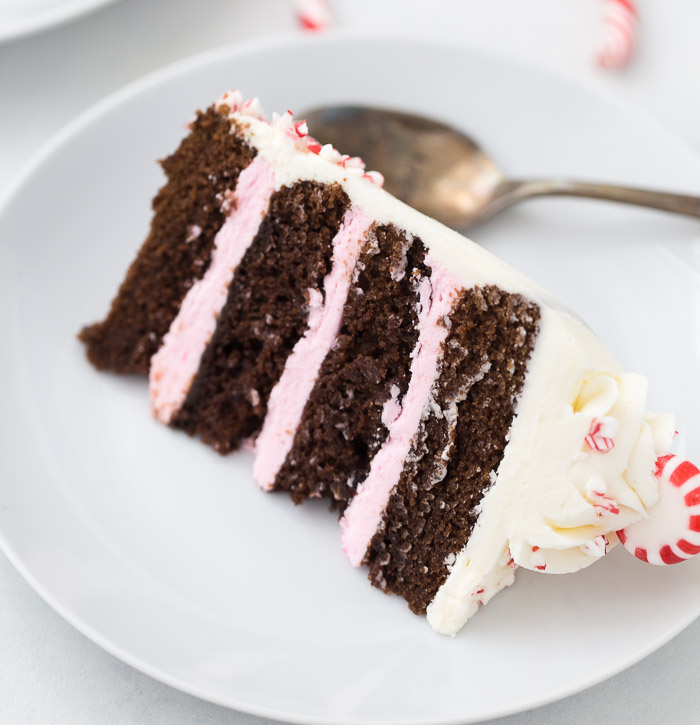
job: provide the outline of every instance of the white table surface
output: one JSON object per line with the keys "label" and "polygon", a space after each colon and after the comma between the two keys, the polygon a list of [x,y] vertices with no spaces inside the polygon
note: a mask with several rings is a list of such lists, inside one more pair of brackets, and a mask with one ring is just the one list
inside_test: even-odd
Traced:
{"label": "white table surface", "polygon": [[[296,31],[291,0],[122,0],[59,28],[0,45],[0,195],[30,156],[69,120],[107,94],[150,70],[205,49],[274,32]],[[695,0],[639,0],[641,19],[639,51],[630,67],[616,73],[601,71],[593,61],[600,27],[601,0],[432,0],[335,0],[337,24],[348,28],[377,27],[443,37],[551,67],[589,84],[606,88],[677,133],[700,152],[700,4]],[[269,723],[273,722],[221,708],[171,689],[125,665],[90,642],[54,613],[27,585],[7,560],[0,554],[0,723]],[[666,646],[629,670],[583,693],[539,709],[495,721],[501,725],[631,723],[700,723],[700,621],[695,622]]]}

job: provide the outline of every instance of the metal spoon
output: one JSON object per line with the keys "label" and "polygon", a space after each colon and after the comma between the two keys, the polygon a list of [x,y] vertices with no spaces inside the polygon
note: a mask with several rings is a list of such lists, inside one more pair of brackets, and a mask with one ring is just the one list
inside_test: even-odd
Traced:
{"label": "metal spoon", "polygon": [[557,195],[585,197],[615,201],[658,209],[700,218],[700,197],[603,184],[559,179],[508,180],[493,161],[471,138],[442,123],[416,115],[369,107],[338,106],[314,109],[305,115],[313,135],[322,143],[331,143],[345,153],[363,158],[368,168],[383,172],[387,190],[410,205],[452,227],[464,229],[488,219],[513,204],[532,197]]}

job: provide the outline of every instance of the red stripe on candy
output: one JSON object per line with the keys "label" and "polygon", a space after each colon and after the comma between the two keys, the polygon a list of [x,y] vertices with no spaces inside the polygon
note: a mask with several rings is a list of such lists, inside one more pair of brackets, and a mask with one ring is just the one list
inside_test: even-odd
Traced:
{"label": "red stripe on candy", "polygon": [[614,446],[614,442],[611,438],[589,435],[585,437],[585,441],[592,450],[601,453],[608,453]]}
{"label": "red stripe on candy", "polygon": [[627,534],[626,534],[624,529],[623,529],[616,532],[618,538],[621,543],[624,544],[627,539]]}
{"label": "red stripe on candy", "polygon": [[600,453],[606,453],[614,448],[614,440],[610,437],[603,434],[611,430],[609,422],[604,419],[593,418],[590,426],[588,435],[585,438],[585,442],[591,450]]}
{"label": "red stripe on candy", "polygon": [[331,10],[328,0],[297,0],[296,5],[296,13],[298,21],[302,28],[308,31],[318,32],[328,28],[331,22]]}
{"label": "red stripe on candy", "polygon": [[692,544],[684,539],[680,539],[677,543],[677,547],[682,551],[692,556],[700,553],[700,546]]}
{"label": "red stripe on candy", "polygon": [[665,545],[659,550],[659,554],[661,559],[664,563],[669,565],[677,563],[684,561],[681,557],[679,557],[674,553],[669,545]]}
{"label": "red stripe on candy", "polygon": [[325,26],[321,23],[305,15],[299,15],[299,21],[302,27],[307,30],[313,31],[317,31],[322,30]]}
{"label": "red stripe on candy", "polygon": [[[627,17],[622,18],[615,16],[611,16],[608,20],[608,22],[616,26],[621,33],[626,36],[631,36],[633,29],[633,20]],[[631,47],[629,50],[631,51]]]}
{"label": "red stripe on candy", "polygon": [[636,9],[634,5],[631,1],[632,0],[616,0],[619,4],[624,6],[629,12],[631,14],[636,16]]}
{"label": "red stripe on candy", "polygon": [[669,480],[675,486],[679,487],[685,483],[688,480],[694,476],[700,474],[700,470],[695,465],[688,461],[684,461],[677,466]]}
{"label": "red stripe on candy", "polygon": [[700,516],[695,515],[690,517],[688,528],[692,531],[696,532],[700,532]]}
{"label": "red stripe on candy", "polygon": [[669,454],[657,458],[655,465],[655,469],[654,473],[656,477],[661,476],[666,464],[675,457],[674,454]]}
{"label": "red stripe on candy", "polygon": [[637,12],[634,0],[606,0],[604,10],[604,32],[601,52],[598,58],[599,65],[608,68],[619,68],[626,64],[633,52],[636,42],[636,36]]}
{"label": "red stripe on candy", "polygon": [[640,560],[648,563],[647,550],[641,547],[637,547],[634,553],[636,558],[640,559]]}
{"label": "red stripe on candy", "polygon": [[695,489],[694,489],[687,494],[684,499],[687,506],[694,506],[700,504],[700,487]]}

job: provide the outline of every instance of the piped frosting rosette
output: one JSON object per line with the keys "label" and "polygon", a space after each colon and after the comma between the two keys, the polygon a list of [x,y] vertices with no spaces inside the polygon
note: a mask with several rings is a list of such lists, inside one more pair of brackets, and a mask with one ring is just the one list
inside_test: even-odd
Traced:
{"label": "piped frosting rosette", "polygon": [[566,497],[542,508],[540,523],[534,529],[521,532],[515,521],[509,545],[511,556],[516,564],[525,568],[552,573],[574,572],[589,565],[602,556],[617,542],[616,531],[650,515],[650,511],[659,499],[659,486],[654,472],[656,459],[669,451],[674,433],[673,416],[644,413],[647,381],[636,373],[623,375],[595,374],[584,382],[572,405],[569,425],[572,449],[579,440],[579,451],[575,453],[567,475],[569,483]]}

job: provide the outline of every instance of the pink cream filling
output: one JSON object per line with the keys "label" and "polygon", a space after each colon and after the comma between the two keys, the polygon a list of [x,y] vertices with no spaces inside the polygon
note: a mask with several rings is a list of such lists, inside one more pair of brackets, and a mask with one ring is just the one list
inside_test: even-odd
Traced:
{"label": "pink cream filling", "polygon": [[448,328],[442,322],[454,304],[459,288],[447,270],[437,265],[428,255],[426,262],[432,269],[432,276],[419,282],[420,307],[418,322],[419,338],[412,355],[409,386],[401,404],[401,411],[390,424],[386,440],[371,462],[370,472],[346,510],[341,522],[343,547],[353,566],[361,566],[371,540],[380,526],[383,514],[392,492],[399,480],[415,434],[418,430],[424,411],[430,400],[431,389],[435,380],[442,346],[448,334]]}
{"label": "pink cream filling", "polygon": [[298,341],[288,359],[280,379],[272,391],[268,403],[267,413],[262,430],[256,441],[256,455],[253,471],[254,477],[263,490],[270,490],[291,448],[306,402],[314,387],[320,367],[338,335],[342,324],[342,313],[347,298],[353,271],[361,250],[363,241],[372,219],[360,209],[353,207],[347,211],[342,224],[333,241],[332,268],[324,280],[325,303],[319,290],[309,289],[309,326],[303,337]]}
{"label": "pink cream filling", "polygon": [[273,171],[269,164],[258,155],[240,174],[233,197],[232,210],[216,236],[210,265],[203,277],[190,288],[158,352],[152,357],[149,378],[152,411],[156,418],[167,424],[181,407],[199,367],[202,356],[215,330],[219,315],[226,301],[229,287],[236,268],[254,239],[267,210],[274,187]]}

